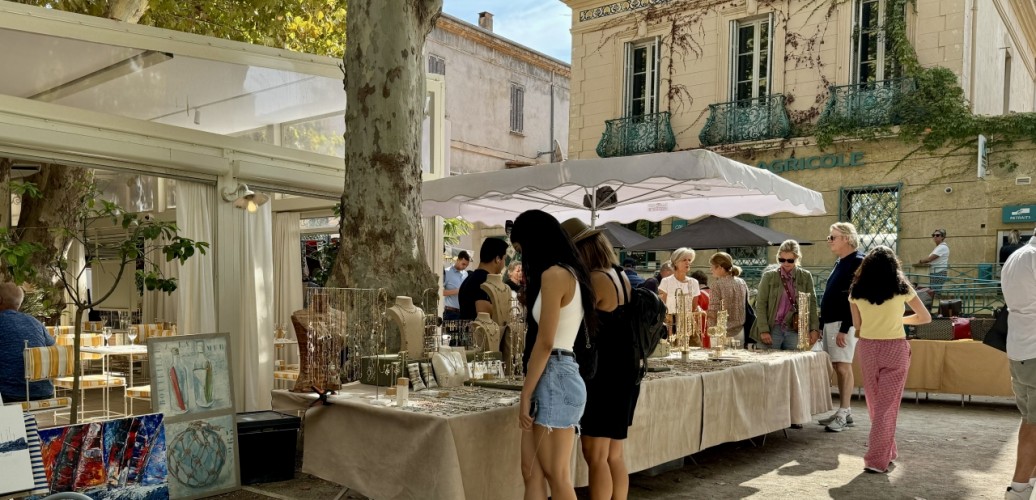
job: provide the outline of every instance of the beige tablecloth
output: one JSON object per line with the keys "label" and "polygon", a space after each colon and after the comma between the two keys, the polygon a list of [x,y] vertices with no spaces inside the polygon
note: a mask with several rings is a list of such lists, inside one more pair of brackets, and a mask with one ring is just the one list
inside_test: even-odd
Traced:
{"label": "beige tablecloth", "polygon": [[[370,405],[367,399],[375,389],[369,386],[347,386],[332,406],[315,406],[308,411],[304,424],[304,454],[303,471],[347,486],[375,499],[522,499],[523,489],[520,473],[520,435],[517,425],[517,405],[472,412],[423,413]],[[653,373],[644,381],[634,421],[625,446],[626,464],[632,473],[677,459],[717,444],[756,436],[785,428],[792,423],[807,423],[813,414],[831,410],[827,353],[779,353],[759,354],[741,350],[730,368],[716,363],[715,371],[687,372],[676,363],[672,372]],[[309,405],[316,396],[273,390],[274,409],[301,409]],[[587,468],[576,442],[574,457],[574,480],[577,486],[587,485]],[[505,392],[479,388],[450,391],[468,399],[494,399]],[[699,351],[699,366],[711,366]]]}
{"label": "beige tablecloth", "polygon": [[[911,364],[906,383],[906,390],[922,392],[933,392],[951,394],[993,396],[1013,396],[1008,359],[1004,353],[975,340],[940,341],[936,340],[910,340],[911,350]],[[856,387],[862,387],[862,376],[858,359],[853,364]]]}

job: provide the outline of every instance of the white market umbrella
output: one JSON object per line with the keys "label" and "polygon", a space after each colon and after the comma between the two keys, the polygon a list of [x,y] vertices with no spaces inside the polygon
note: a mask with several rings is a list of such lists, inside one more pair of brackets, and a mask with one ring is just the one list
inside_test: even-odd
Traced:
{"label": "white market umbrella", "polygon": [[670,217],[693,219],[706,215],[730,217],[746,213],[764,216],[776,213],[789,213],[801,215],[823,215],[825,210],[821,194],[784,179],[766,170],[739,163],[707,150],[695,150],[615,158],[574,160],[499,171],[455,176],[423,182],[422,187],[422,209],[425,216],[460,217],[472,222],[481,222],[488,225],[501,225],[526,210],[539,209],[552,214],[560,221],[575,217],[594,225],[610,222],[628,223],[640,219],[658,221]]}

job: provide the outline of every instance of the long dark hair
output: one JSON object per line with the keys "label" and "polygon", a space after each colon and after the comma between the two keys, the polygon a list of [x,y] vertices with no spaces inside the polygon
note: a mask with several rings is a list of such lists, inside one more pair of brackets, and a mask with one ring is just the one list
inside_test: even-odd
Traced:
{"label": "long dark hair", "polygon": [[910,286],[902,273],[899,260],[890,247],[878,246],[869,251],[856,271],[849,291],[851,298],[864,299],[873,304],[879,305],[897,295],[902,295],[909,292]]}
{"label": "long dark hair", "polygon": [[542,273],[554,265],[561,265],[572,270],[580,286],[580,292],[584,313],[584,322],[588,333],[592,338],[596,331],[595,299],[589,276],[589,272],[567,234],[554,217],[540,210],[529,210],[521,214],[515,219],[510,238],[512,242],[520,245],[523,273],[527,282],[526,291],[526,303],[530,324],[534,322],[532,315],[533,306],[541,288]]}

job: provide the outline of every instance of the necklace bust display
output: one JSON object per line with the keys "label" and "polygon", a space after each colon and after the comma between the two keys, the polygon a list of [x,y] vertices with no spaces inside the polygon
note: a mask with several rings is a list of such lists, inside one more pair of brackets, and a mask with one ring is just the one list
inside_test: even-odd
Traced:
{"label": "necklace bust display", "polygon": [[486,281],[480,285],[482,290],[489,295],[492,306],[491,318],[497,325],[502,326],[508,321],[511,304],[511,295],[509,287],[503,282],[503,278],[501,274],[489,274]]}
{"label": "necklace bust display", "polygon": [[400,350],[406,350],[410,359],[418,359],[423,357],[424,345],[424,312],[414,304],[412,298],[405,296],[397,296],[394,305],[387,309],[387,318],[397,327],[400,337]]}
{"label": "necklace bust display", "polygon": [[501,331],[500,325],[493,321],[489,313],[480,312],[473,323],[474,335],[474,340],[477,346],[486,352],[493,352],[500,351]]}
{"label": "necklace bust display", "polygon": [[299,374],[292,392],[310,392],[314,386],[320,390],[338,390],[341,386],[338,361],[345,343],[341,333],[345,326],[345,314],[328,306],[326,296],[314,293],[310,308],[292,312],[291,321],[298,341],[300,366]]}

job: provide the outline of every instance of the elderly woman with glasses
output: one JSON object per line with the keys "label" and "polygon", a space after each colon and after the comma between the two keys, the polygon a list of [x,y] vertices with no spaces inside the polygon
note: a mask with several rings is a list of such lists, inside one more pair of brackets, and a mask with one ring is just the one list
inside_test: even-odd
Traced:
{"label": "elderly woman with glasses", "polygon": [[[778,266],[764,272],[759,283],[755,306],[757,319],[750,333],[751,337],[766,348],[777,350],[796,350],[799,342],[798,323],[799,313],[808,312],[810,336],[809,342],[810,347],[819,340],[820,336],[816,297],[814,293],[814,282],[812,274],[798,265],[801,254],[800,246],[795,240],[786,240],[779,246],[777,258]],[[798,311],[798,293],[809,293],[809,311]]]}

